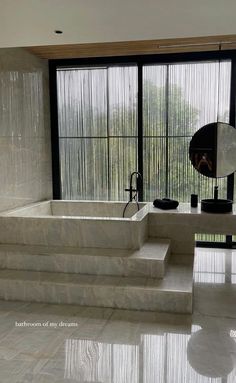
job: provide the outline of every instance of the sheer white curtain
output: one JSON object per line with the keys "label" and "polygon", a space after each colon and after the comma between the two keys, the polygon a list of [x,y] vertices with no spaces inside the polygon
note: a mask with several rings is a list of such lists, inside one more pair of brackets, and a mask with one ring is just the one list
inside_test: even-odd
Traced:
{"label": "sheer white curtain", "polygon": [[[127,200],[127,194],[123,191],[128,185],[129,176],[132,171],[137,170],[138,141],[137,116],[138,73],[135,65],[129,66],[117,66],[62,69],[57,70],[58,94],[58,110],[62,199]],[[229,122],[229,110],[231,61],[210,61],[206,62],[198,62],[143,66],[143,175],[144,187],[144,200],[149,201],[167,196],[188,203],[192,193],[198,194],[200,198],[210,198],[213,194],[214,180],[202,176],[195,171],[190,162],[188,153],[189,143],[194,132],[204,125],[214,121]],[[218,180],[219,196],[226,198],[226,178]]]}
{"label": "sheer white curtain", "polygon": [[137,68],[132,66],[119,67],[70,69],[57,71],[58,94],[58,110],[61,178],[62,199],[71,199],[114,200],[126,200],[127,196],[124,191],[128,184],[129,173],[137,169]]}
{"label": "sheer white curtain", "polygon": [[[201,198],[210,198],[213,194],[214,180],[204,177],[195,171],[190,162],[188,153],[191,137],[199,128],[208,123],[216,121],[229,122],[230,85],[231,61],[216,62],[207,62],[145,66],[143,70],[144,88],[143,106],[144,122],[144,192],[145,200],[152,200],[157,197],[163,197],[167,196],[183,202],[189,202],[190,194],[195,193]],[[226,178],[218,180],[220,195],[226,198]]]}

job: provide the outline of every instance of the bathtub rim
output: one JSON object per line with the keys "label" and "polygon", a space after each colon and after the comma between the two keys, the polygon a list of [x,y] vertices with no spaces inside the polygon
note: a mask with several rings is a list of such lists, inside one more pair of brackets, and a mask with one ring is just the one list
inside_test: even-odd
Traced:
{"label": "bathtub rim", "polygon": [[[36,215],[34,214],[30,215],[26,215],[18,214],[19,212],[40,206],[49,204],[51,208],[51,203],[91,203],[110,204],[123,205],[124,208],[128,201],[111,201],[89,200],[55,200],[52,199],[48,200],[44,200],[35,202],[11,209],[0,213],[0,217],[18,218],[22,218],[27,219],[27,218],[42,219],[40,218],[53,220],[57,219],[68,220],[66,219],[75,220],[88,220],[95,221],[93,220],[102,221],[122,221],[126,222],[133,221],[139,222],[143,220],[149,211],[149,202],[141,202],[138,204],[142,207],[130,217],[120,217],[98,216],[82,216],[60,215],[48,215],[44,214]],[[136,204],[133,201],[132,204]]]}

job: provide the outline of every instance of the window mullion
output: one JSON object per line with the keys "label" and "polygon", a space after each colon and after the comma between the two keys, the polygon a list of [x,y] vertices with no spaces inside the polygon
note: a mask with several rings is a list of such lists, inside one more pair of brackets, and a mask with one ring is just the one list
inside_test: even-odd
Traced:
{"label": "window mullion", "polygon": [[169,193],[169,65],[167,65],[166,78],[165,100],[166,108],[165,107],[166,122],[166,151],[165,156],[166,156],[165,160],[166,164],[165,175],[165,197],[168,197]]}
{"label": "window mullion", "polygon": [[142,181],[140,178],[138,179],[139,185],[139,200],[143,202],[143,66],[142,64],[138,64],[138,170],[139,172],[142,176]]}
{"label": "window mullion", "polygon": [[110,117],[109,96],[109,68],[106,69],[107,73],[107,118],[106,122],[107,126],[107,168],[108,186],[108,200],[111,200],[111,186],[110,167],[110,141],[109,137],[110,137],[109,131]]}

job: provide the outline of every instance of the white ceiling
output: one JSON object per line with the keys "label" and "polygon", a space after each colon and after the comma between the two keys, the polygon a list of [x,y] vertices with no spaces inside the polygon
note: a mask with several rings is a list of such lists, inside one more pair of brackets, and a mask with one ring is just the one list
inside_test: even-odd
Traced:
{"label": "white ceiling", "polygon": [[[236,34],[236,0],[0,0],[0,47],[28,46],[58,44],[121,41],[203,36]],[[63,30],[63,35],[57,35],[53,33],[55,29]]]}

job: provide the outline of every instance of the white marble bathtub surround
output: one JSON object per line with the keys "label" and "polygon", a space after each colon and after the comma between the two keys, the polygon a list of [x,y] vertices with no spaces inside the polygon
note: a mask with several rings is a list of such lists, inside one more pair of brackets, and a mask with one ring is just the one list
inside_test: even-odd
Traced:
{"label": "white marble bathtub surround", "polygon": [[22,217],[2,216],[0,219],[0,243],[37,245],[60,246],[89,247],[110,248],[127,248],[139,249],[142,243],[142,238],[140,238],[140,221],[125,221],[113,219],[108,220],[104,219],[91,219],[87,218],[81,219],[71,218],[47,217]]}
{"label": "white marble bathtub surround", "polygon": [[[133,216],[132,219],[138,219],[139,221],[138,229],[139,233],[139,247],[143,247],[141,246],[148,240],[149,236],[149,221],[148,214],[149,208],[148,203],[147,205],[143,207],[140,211]],[[161,237],[164,238],[169,238],[167,237]]]}
{"label": "white marble bathtub surround", "polygon": [[[125,207],[125,203],[101,202],[85,202],[77,201],[71,205],[71,201],[63,202],[61,206],[65,208],[59,213],[69,214],[72,206],[79,211],[82,203],[83,207],[83,214],[88,214],[88,216],[56,216],[50,214],[50,205],[53,214],[52,202],[46,201],[47,202],[38,203],[2,214],[0,218],[0,243],[9,243],[36,245],[86,247],[111,248],[132,249],[139,249],[142,245],[147,237],[148,227],[148,222],[147,215],[149,210],[144,207],[130,218],[114,217],[114,211],[117,216],[117,204],[119,208],[119,213]],[[96,209],[98,214],[110,214],[111,216],[96,217]],[[55,204],[60,206],[60,201]],[[89,216],[93,212],[94,216]]]}
{"label": "white marble bathtub surround", "polygon": [[49,199],[49,201],[45,201],[31,204],[27,204],[27,205],[20,208],[8,210],[8,211],[2,213],[3,216],[8,216],[27,217],[31,217],[44,216],[42,217],[48,216],[52,216],[52,203]]}
{"label": "white marble bathtub surround", "polygon": [[51,159],[50,136],[49,101],[48,88],[48,67],[46,61],[39,59],[20,48],[0,49],[0,152],[2,166],[0,174],[0,211],[27,204],[34,201],[51,198]]}
{"label": "white marble bathtub surround", "polygon": [[[0,271],[0,291],[4,299],[12,299],[29,300],[86,305],[94,305],[132,309],[191,313],[192,307],[192,282],[194,247],[194,233],[205,233],[234,234],[236,230],[236,216],[235,212],[228,214],[210,214],[201,212],[199,208],[192,210],[188,204],[180,204],[178,210],[164,211],[153,208],[149,203],[130,218],[111,217],[61,216],[54,216],[50,214],[50,200],[25,209],[17,209],[13,212],[2,214],[0,218],[0,243],[10,244],[33,245],[30,251],[23,253],[18,251],[19,259],[15,253],[17,246],[11,251],[2,252],[0,257],[1,267],[13,269]],[[150,274],[146,264],[147,259],[142,258],[142,242],[148,239],[147,245],[153,241],[157,243],[163,238],[170,238],[172,255],[166,276],[161,280],[157,280],[158,273]],[[48,246],[56,247],[60,250],[38,252],[31,253],[32,248],[38,246],[44,248]],[[157,260],[149,256],[148,262],[153,272]],[[72,249],[64,253],[59,249],[63,246]],[[27,263],[34,271],[26,272],[22,270],[27,268]],[[78,254],[73,253],[72,247],[79,248]],[[110,259],[109,249],[115,249],[114,253]],[[33,266],[34,260],[29,256],[33,256],[38,269]],[[131,253],[140,250],[134,257]],[[105,262],[99,264],[99,257]],[[125,264],[123,259],[124,255],[127,259]],[[101,277],[103,270],[106,275]],[[93,203],[89,202],[89,209]],[[88,246],[90,250],[86,253]],[[46,213],[50,215],[40,215]]]}
{"label": "white marble bathtub surround", "polygon": [[[150,202],[129,218],[123,218],[119,216],[126,203],[82,201],[50,201],[51,211],[47,201],[3,214],[0,218],[0,243],[34,244],[38,245],[86,247],[113,248],[140,248],[148,237],[169,238],[172,244],[172,255],[193,256],[195,233],[222,234],[236,234],[236,212],[225,214],[212,214],[201,212],[200,208],[191,209],[189,204],[180,204],[178,209],[166,211],[154,208]],[[69,216],[74,212],[75,216]]]}
{"label": "white marble bathtub surround", "polygon": [[[126,203],[122,202],[110,201],[90,201],[86,200],[82,201],[75,201],[55,200],[51,202],[52,215],[57,216],[66,216],[89,217],[107,217],[122,218],[123,213]],[[130,218],[135,215],[138,211],[137,204],[133,202],[129,204],[125,212],[125,218]],[[146,206],[144,203],[140,203],[140,209]],[[140,215],[143,216],[143,211]]]}
{"label": "white marble bathtub surround", "polygon": [[2,215],[13,216],[17,217],[21,216],[26,217],[30,216],[33,217],[42,217],[50,215],[54,217],[75,217],[79,219],[82,218],[107,218],[105,219],[114,218],[124,221],[125,220],[142,221],[144,217],[148,214],[149,208],[149,204],[140,202],[138,211],[136,203],[129,204],[128,207],[127,214],[123,218],[123,212],[127,202],[106,201],[70,200],[50,200],[48,201],[42,201],[26,205],[21,208],[13,209],[3,212]]}

